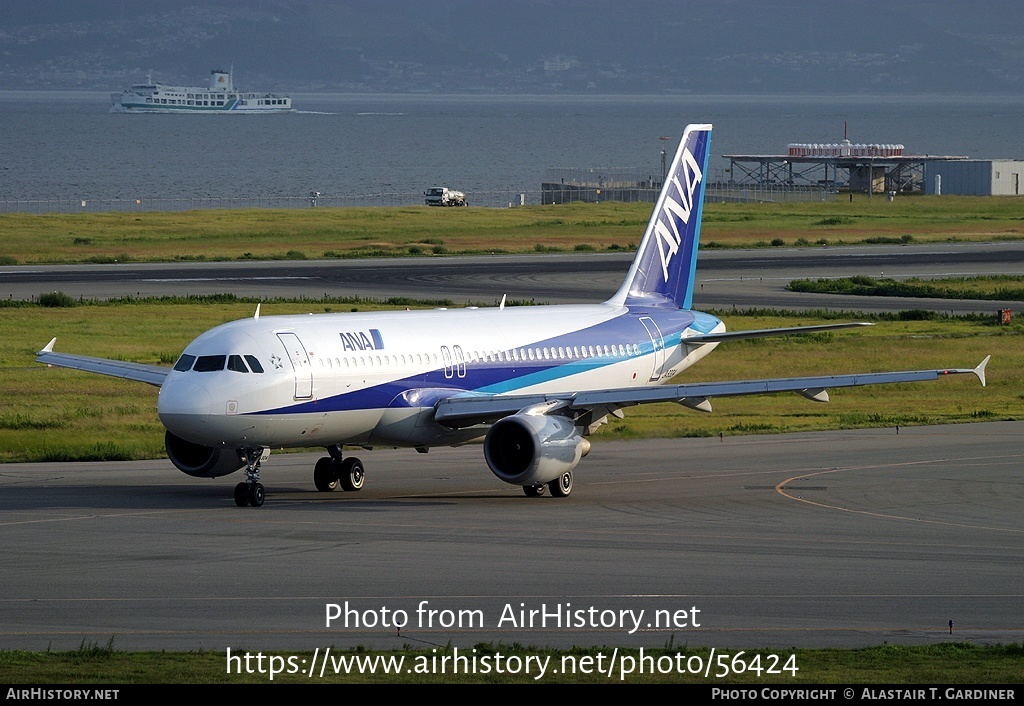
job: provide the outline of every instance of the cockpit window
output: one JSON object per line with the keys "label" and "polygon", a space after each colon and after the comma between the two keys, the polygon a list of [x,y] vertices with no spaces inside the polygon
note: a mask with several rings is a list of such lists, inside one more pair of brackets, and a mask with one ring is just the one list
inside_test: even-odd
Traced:
{"label": "cockpit window", "polygon": [[252,355],[210,355],[197,357],[193,355],[182,354],[174,366],[174,370],[183,372],[191,370],[197,372],[212,372],[226,370],[243,373],[264,373],[264,369],[257,358]]}
{"label": "cockpit window", "polygon": [[197,372],[205,372],[220,371],[224,369],[227,357],[226,355],[212,355],[210,356],[202,356],[198,357],[194,365],[193,370]]}
{"label": "cockpit window", "polygon": [[196,358],[194,355],[182,354],[175,364],[173,368],[176,371],[180,371],[182,372],[190,370]]}

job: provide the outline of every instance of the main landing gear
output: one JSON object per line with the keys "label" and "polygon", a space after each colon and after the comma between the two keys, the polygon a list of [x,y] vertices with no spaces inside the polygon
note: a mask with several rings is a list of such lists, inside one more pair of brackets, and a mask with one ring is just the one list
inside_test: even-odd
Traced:
{"label": "main landing gear", "polygon": [[572,471],[566,471],[557,478],[547,484],[538,484],[523,486],[523,491],[527,497],[539,497],[543,496],[546,488],[550,489],[552,497],[566,497],[570,495],[573,485],[573,476]]}
{"label": "main landing gear", "polygon": [[234,490],[234,499],[237,506],[242,507],[249,505],[260,508],[265,502],[265,488],[259,481],[259,467],[261,463],[269,454],[269,449],[258,448],[256,449],[242,449],[246,464],[245,472],[246,481],[238,483]]}
{"label": "main landing gear", "polygon": [[365,472],[361,461],[357,458],[351,457],[343,459],[340,446],[334,445],[326,448],[331,455],[318,460],[314,469],[314,483],[317,490],[324,492],[333,491],[339,486],[346,491],[358,491],[364,486]]}

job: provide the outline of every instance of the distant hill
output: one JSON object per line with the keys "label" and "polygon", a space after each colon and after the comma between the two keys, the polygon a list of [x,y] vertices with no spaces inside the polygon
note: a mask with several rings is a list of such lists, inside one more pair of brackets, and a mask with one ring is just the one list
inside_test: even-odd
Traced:
{"label": "distant hill", "polygon": [[6,0],[0,6],[0,88],[118,90],[152,73],[162,83],[203,84],[210,69],[235,67],[237,85],[244,88],[293,91],[389,91],[539,93],[995,93],[1019,93],[1024,87],[1024,15],[1017,0],[988,0],[981,4],[947,0],[813,2],[808,0],[650,0],[629,4],[613,0],[509,0],[501,3],[472,0],[384,0],[380,2],[315,0],[225,0],[213,6],[178,0],[86,3],[69,3],[64,0]]}

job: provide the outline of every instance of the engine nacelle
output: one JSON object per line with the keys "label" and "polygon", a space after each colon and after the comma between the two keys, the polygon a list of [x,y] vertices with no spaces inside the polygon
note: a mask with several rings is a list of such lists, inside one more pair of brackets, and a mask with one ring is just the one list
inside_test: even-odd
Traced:
{"label": "engine nacelle", "polygon": [[523,486],[549,483],[576,466],[584,452],[584,440],[571,420],[555,415],[516,414],[502,419],[495,423],[487,433],[484,443],[485,461],[496,476],[507,483]]}
{"label": "engine nacelle", "polygon": [[170,460],[178,469],[190,476],[197,477],[214,478],[230,474],[245,467],[245,460],[238,450],[207,447],[187,441],[167,431],[165,435],[165,449]]}

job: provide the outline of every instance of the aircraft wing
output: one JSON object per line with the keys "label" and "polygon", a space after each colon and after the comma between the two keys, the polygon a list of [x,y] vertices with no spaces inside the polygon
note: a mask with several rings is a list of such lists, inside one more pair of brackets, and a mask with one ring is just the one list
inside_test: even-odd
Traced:
{"label": "aircraft wing", "polygon": [[531,407],[552,402],[546,411],[553,412],[566,409],[578,412],[601,410],[602,415],[626,407],[647,403],[673,402],[704,411],[710,411],[709,399],[715,397],[794,392],[815,401],[828,402],[827,388],[935,380],[946,375],[975,374],[985,386],[985,368],[990,359],[989,355],[976,368],[925,370],[720,382],[614,389],[600,391],[556,394],[473,396],[452,396],[437,402],[435,420],[447,426],[462,427],[491,422]]}
{"label": "aircraft wing", "polygon": [[36,361],[49,365],[80,370],[147,383],[158,387],[162,385],[171,368],[166,367],[84,356],[59,353],[52,351],[56,338],[53,338],[44,348],[37,353]]}

